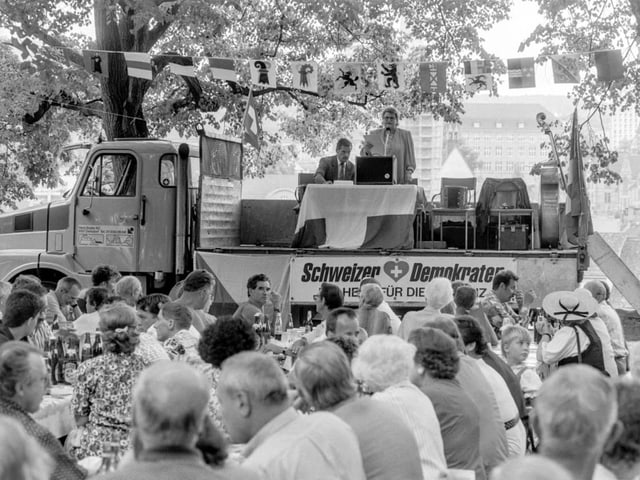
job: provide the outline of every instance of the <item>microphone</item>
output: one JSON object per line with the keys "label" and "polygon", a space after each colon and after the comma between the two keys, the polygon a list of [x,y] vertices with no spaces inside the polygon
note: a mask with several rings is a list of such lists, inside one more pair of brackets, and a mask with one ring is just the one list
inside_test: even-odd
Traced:
{"label": "microphone", "polygon": [[384,138],[384,154],[386,157],[387,153],[388,142],[391,132],[390,127],[386,127],[385,129]]}

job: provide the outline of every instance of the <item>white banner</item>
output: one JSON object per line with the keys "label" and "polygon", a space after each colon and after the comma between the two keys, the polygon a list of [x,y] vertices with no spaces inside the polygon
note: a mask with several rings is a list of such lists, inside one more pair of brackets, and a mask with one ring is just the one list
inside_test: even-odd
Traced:
{"label": "white banner", "polygon": [[453,281],[460,280],[473,286],[477,289],[479,297],[484,297],[491,288],[492,281],[497,272],[507,269],[517,274],[517,264],[515,259],[508,257],[430,257],[412,256],[392,257],[358,256],[354,257],[294,257],[291,262],[290,290],[292,303],[311,303],[320,286],[324,282],[337,284],[343,288],[346,303],[357,303],[359,298],[359,284],[363,278],[374,277],[381,283],[387,302],[423,303],[424,299],[425,285],[435,277],[445,277]]}

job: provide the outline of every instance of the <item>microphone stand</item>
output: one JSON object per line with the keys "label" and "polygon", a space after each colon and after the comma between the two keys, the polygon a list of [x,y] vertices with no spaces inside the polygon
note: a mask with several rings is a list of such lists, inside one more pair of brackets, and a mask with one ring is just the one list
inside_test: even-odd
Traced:
{"label": "microphone stand", "polygon": [[387,154],[388,142],[390,135],[390,128],[387,127],[385,130],[384,139],[384,155],[386,156]]}

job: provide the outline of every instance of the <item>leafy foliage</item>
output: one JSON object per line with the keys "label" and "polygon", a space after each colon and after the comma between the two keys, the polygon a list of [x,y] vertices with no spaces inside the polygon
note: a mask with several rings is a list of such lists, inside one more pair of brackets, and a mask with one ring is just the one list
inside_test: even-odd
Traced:
{"label": "leafy foliage", "polygon": [[[306,152],[315,155],[333,148],[336,137],[378,124],[378,114],[386,103],[396,105],[405,117],[428,111],[448,121],[458,121],[466,97],[460,63],[465,58],[492,58],[483,48],[479,32],[507,16],[511,0],[488,0],[483,2],[404,0],[97,0],[90,2],[75,0],[0,0],[0,22],[10,30],[12,44],[21,54],[19,69],[28,72],[29,82],[14,82],[28,101],[16,110],[14,123],[24,130],[11,140],[21,145],[12,159],[35,184],[56,181],[55,154],[73,131],[96,140],[96,124],[102,128],[105,138],[163,136],[172,130],[191,136],[197,123],[223,129],[225,134],[239,136],[249,82],[247,63],[239,60],[240,82],[224,82],[212,79],[201,64],[198,79],[177,77],[165,71],[169,53],[188,56],[217,56],[244,59],[265,57],[278,60],[279,87],[254,92],[262,120],[277,124],[274,132],[263,136],[264,154],[247,154],[245,171],[259,175],[274,161],[273,146],[291,139],[301,141]],[[419,88],[417,71],[407,72],[411,82],[407,92],[395,94],[379,93],[370,67],[364,72],[368,83],[363,94],[349,97],[336,96],[331,89],[333,74],[326,64],[335,61],[373,62],[377,60],[449,60],[448,92],[442,95],[425,94]],[[108,56],[109,78],[95,76],[85,71],[82,54],[84,47],[115,52],[132,51],[151,53],[158,72],[153,81],[128,77],[122,53]],[[289,60],[315,59],[323,66],[318,94],[308,94],[290,88]],[[47,153],[47,164],[34,173],[25,150],[34,151],[29,142],[36,142],[39,151]],[[96,40],[79,32],[78,27],[87,28],[94,21]]]}
{"label": "leafy foliage", "polygon": [[[640,115],[640,58],[635,54],[637,37],[640,32],[640,0],[621,0],[614,2],[607,0],[536,0],[544,20],[521,45],[521,49],[533,43],[543,45],[538,59],[541,63],[551,55],[565,53],[581,52],[582,69],[586,72],[581,82],[572,89],[570,96],[590,117],[595,114],[604,115],[633,109]],[[592,134],[588,140],[583,137],[581,141],[587,179],[593,182],[618,183],[622,180],[618,174],[610,170],[609,166],[617,160],[618,153],[609,149],[605,131],[598,139]],[[623,79],[610,82],[598,81],[591,52],[608,49],[622,49],[624,73]],[[568,125],[563,125],[564,132],[558,135],[558,153],[561,158],[568,158]],[[535,166],[532,173],[538,170]]]}

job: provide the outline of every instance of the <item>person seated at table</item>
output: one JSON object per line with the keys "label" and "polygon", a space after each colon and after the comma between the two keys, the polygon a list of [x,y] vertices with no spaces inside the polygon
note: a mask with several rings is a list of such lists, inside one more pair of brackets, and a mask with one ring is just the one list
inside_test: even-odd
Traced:
{"label": "person seated at table", "polygon": [[99,310],[103,305],[109,295],[109,289],[102,287],[93,287],[88,289],[85,296],[87,312],[83,314],[74,321],[74,327],[78,336],[82,337],[85,333],[89,333],[93,336],[97,332],[99,323]]}
{"label": "person seated at table", "polygon": [[268,322],[270,326],[274,326],[276,313],[280,312],[281,304],[281,298],[279,294],[271,288],[271,282],[268,276],[262,273],[251,275],[247,282],[247,290],[248,300],[240,304],[232,316],[235,318],[241,319],[250,325],[256,324],[256,316],[260,316],[263,321]]}
{"label": "person seated at table", "polygon": [[314,177],[314,182],[319,184],[328,183],[332,183],[337,180],[353,181],[355,178],[355,166],[349,159],[352,148],[351,142],[347,138],[342,138],[338,140],[336,147],[336,155],[329,156],[321,158]]}
{"label": "person seated at table", "polygon": [[392,332],[390,323],[390,319],[388,314],[378,309],[384,299],[384,295],[380,286],[373,284],[368,284],[361,287],[360,294],[360,304],[358,314],[359,325],[367,332],[368,336],[379,334],[389,334]]}
{"label": "person seated at table", "polygon": [[411,331],[408,341],[417,348],[410,376],[411,381],[431,400],[439,421],[447,466],[451,469],[469,470],[474,473],[477,480],[487,479],[480,451],[480,420],[481,414],[473,399],[464,390],[456,377],[459,371],[460,359],[455,340],[442,331],[428,327],[422,327]]}
{"label": "person seated at table", "polygon": [[11,340],[18,340],[27,341],[27,337],[35,331],[39,318],[43,315],[46,308],[46,304],[40,297],[33,293],[23,289],[11,291],[6,301],[3,318],[0,324],[0,345]]}
{"label": "person seated at table", "polygon": [[[54,463],[54,468],[50,478],[54,480],[69,480],[82,479],[86,478],[86,472],[75,463],[64,450],[58,439],[48,430],[35,421],[30,414],[38,412],[50,378],[41,352],[35,347],[25,342],[9,341],[0,346],[0,416],[4,415],[18,421],[30,437],[34,438],[39,444],[51,457]],[[0,448],[0,457],[6,458],[8,454],[7,448]],[[0,430],[0,437],[5,438],[9,434]],[[16,437],[10,436],[14,442]],[[16,478],[0,476],[0,478]]]}
{"label": "person seated at table", "polygon": [[[243,467],[226,464],[225,442],[215,430],[208,436],[202,434],[213,427],[209,424],[206,409],[209,394],[207,380],[202,374],[186,364],[165,361],[155,364],[144,371],[136,383],[133,395],[133,432],[135,461],[127,464],[101,478],[105,480],[165,480],[180,478],[195,480],[215,479],[234,480],[258,480],[258,474]],[[200,447],[204,437],[208,437],[206,453],[204,459]]]}
{"label": "person seated at table", "polygon": [[360,155],[367,156],[392,156],[396,158],[396,184],[407,184],[412,182],[412,175],[416,167],[414,143],[410,132],[409,131],[398,128],[399,119],[397,110],[393,107],[389,106],[382,111],[382,128],[371,131],[365,138],[365,143]]}
{"label": "person seated at table", "polygon": [[[367,479],[417,479],[422,478],[421,462],[417,442],[414,435],[398,413],[390,406],[368,397],[358,397],[356,383],[347,357],[338,346],[328,341],[322,341],[313,344],[302,350],[294,366],[293,377],[297,391],[306,404],[317,412],[328,411],[340,418],[352,428],[358,440],[362,457],[362,463]],[[385,441],[380,441],[383,434]]]}
{"label": "person seated at table", "polygon": [[131,417],[132,389],[135,381],[145,366],[143,359],[134,352],[139,341],[136,329],[137,317],[134,308],[121,304],[116,304],[100,311],[100,329],[104,351],[103,355],[89,359],[78,366],[76,382],[74,386],[71,406],[78,426],[81,430],[73,452],[77,459],[81,459],[90,456],[102,456],[104,442],[119,443],[123,452],[128,448]]}
{"label": "person seated at table", "polygon": [[256,332],[252,325],[229,316],[221,318],[214,324],[205,329],[198,345],[198,351],[201,358],[213,367],[210,372],[211,382],[209,405],[209,413],[215,424],[226,436],[227,432],[222,420],[220,406],[216,393],[221,372],[221,365],[227,358],[244,351],[256,351],[259,341]]}
{"label": "person seated at table", "polygon": [[35,439],[29,436],[19,422],[7,416],[0,415],[0,452],[0,478],[14,480],[49,480],[54,468],[53,462],[49,454],[38,443]]}

